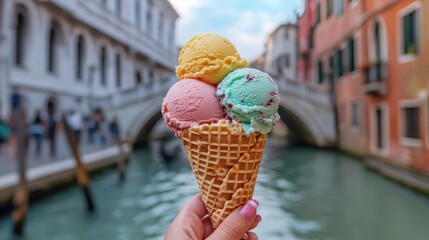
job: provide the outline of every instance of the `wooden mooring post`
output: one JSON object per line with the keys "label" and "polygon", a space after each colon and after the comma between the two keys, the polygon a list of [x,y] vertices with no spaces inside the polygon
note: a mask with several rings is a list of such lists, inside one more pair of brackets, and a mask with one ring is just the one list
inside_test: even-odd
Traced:
{"label": "wooden mooring post", "polygon": [[63,115],[63,124],[70,150],[76,162],[76,174],[78,183],[83,191],[87,205],[88,212],[94,212],[96,208],[95,203],[92,196],[90,188],[90,179],[88,174],[86,171],[85,167],[82,162],[78,144],[77,143],[75,135],[73,131],[68,124],[67,119],[65,115]]}
{"label": "wooden mooring post", "polygon": [[21,103],[18,108],[13,114],[13,118],[15,122],[16,136],[17,140],[16,149],[16,158],[18,166],[18,170],[19,182],[16,189],[13,199],[13,203],[14,209],[12,213],[13,225],[12,234],[19,236],[23,235],[25,222],[27,214],[29,193],[28,192],[28,185],[26,177],[26,161],[29,141],[27,129],[27,116],[24,104]]}

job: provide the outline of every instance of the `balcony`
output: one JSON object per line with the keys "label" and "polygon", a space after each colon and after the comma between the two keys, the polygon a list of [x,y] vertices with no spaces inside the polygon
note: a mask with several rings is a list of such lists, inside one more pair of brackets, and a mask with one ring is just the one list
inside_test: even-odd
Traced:
{"label": "balcony", "polygon": [[364,71],[366,77],[364,85],[364,90],[367,94],[371,94],[383,96],[387,94],[387,84],[388,72],[387,63],[377,63],[369,65]]}

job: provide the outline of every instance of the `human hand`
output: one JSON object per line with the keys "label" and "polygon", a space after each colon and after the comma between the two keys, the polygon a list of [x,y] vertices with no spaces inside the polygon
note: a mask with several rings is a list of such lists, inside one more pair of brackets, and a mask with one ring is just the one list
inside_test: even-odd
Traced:
{"label": "human hand", "polygon": [[242,239],[253,240],[258,240],[257,234],[249,231],[256,227],[261,220],[261,216],[257,215],[256,211],[259,203],[255,200],[248,201],[245,205],[240,207],[235,210],[222,222],[218,228],[214,231],[210,220],[200,194],[198,194],[185,204],[169,227],[164,237],[164,240],[174,240],[178,239],[195,240],[238,240]]}

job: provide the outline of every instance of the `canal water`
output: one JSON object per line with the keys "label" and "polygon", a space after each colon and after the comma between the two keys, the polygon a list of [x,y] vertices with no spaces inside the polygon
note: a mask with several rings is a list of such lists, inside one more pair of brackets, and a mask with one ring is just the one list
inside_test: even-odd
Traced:
{"label": "canal water", "polygon": [[[429,240],[429,198],[388,180],[364,168],[359,160],[334,151],[300,147],[285,147],[269,141],[262,164],[254,197],[260,202],[260,213],[263,219],[256,231],[262,240],[280,239],[293,240],[299,239],[348,240]],[[167,227],[185,201],[198,192],[197,185],[185,159],[168,164],[163,163],[157,155],[157,151],[147,149],[134,152],[128,168],[127,182],[119,184],[116,169],[106,170],[92,178],[92,189],[96,198],[98,213],[89,216],[85,214],[82,195],[78,187],[69,187],[31,205],[24,240],[118,240],[161,239]],[[8,216],[0,218],[0,239],[9,239],[10,221]]]}

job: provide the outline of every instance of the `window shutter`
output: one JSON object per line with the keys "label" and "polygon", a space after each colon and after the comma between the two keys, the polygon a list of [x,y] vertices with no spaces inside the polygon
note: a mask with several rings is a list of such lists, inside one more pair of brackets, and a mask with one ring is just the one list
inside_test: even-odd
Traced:
{"label": "window shutter", "polygon": [[355,40],[350,38],[348,46],[349,64],[349,72],[351,72],[355,71]]}

